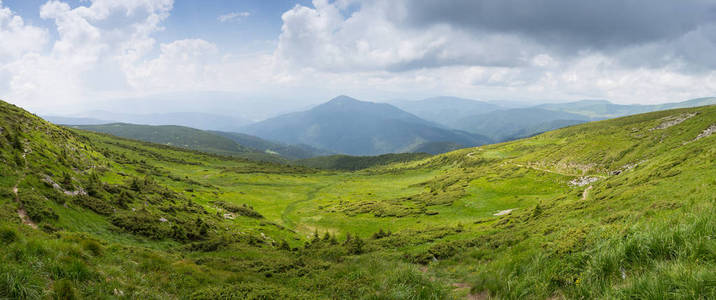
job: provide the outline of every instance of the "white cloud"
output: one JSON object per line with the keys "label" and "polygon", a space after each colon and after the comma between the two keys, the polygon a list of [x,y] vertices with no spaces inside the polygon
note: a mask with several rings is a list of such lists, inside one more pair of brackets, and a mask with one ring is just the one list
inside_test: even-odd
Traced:
{"label": "white cloud", "polygon": [[[6,72],[3,76],[9,77],[9,91],[3,91],[3,95],[17,103],[34,108],[64,108],[71,104],[81,103],[98,95],[125,86],[122,82],[126,81],[123,69],[137,63],[151,51],[155,44],[152,34],[162,29],[160,25],[172,8],[173,0],[96,0],[87,6],[78,6],[74,8],[62,1],[51,0],[40,7],[40,18],[54,21],[59,36],[46,52],[37,47],[23,50],[23,55],[3,65],[0,70]],[[125,25],[120,27],[108,25],[114,22]],[[22,38],[33,38],[30,34],[22,34]],[[8,39],[12,44],[23,39]]]}
{"label": "white cloud", "polygon": [[47,31],[41,28],[29,25],[26,25],[22,17],[17,15],[8,8],[3,6],[2,1],[0,1],[0,63],[17,58],[27,53],[36,52],[41,51],[48,41],[48,35]]}
{"label": "white cloud", "polygon": [[225,15],[221,15],[216,19],[223,23],[227,22],[236,21],[246,17],[248,17],[252,14],[249,12],[231,12],[233,13],[223,14]]}
{"label": "white cloud", "polygon": [[[716,61],[711,50],[716,49],[716,42],[713,38],[714,27],[710,25],[699,26],[680,37],[668,40],[657,40],[647,44],[627,45],[622,48],[564,53],[569,47],[555,47],[547,41],[541,41],[508,31],[486,30],[482,31],[445,22],[415,25],[410,23],[406,14],[411,8],[409,1],[346,1],[331,3],[324,0],[314,0],[313,7],[297,6],[283,14],[283,26],[275,56],[283,65],[297,73],[306,74],[306,70],[327,74],[335,78],[371,78],[365,89],[382,87],[378,82],[405,84],[402,94],[419,95],[456,94],[472,98],[567,99],[602,97],[622,102],[663,102],[716,94],[716,86],[714,82]],[[354,2],[360,2],[360,9],[349,14],[344,10]],[[435,2],[435,6],[449,6]],[[698,73],[691,71],[700,66]],[[703,62],[694,66],[693,61]]]}
{"label": "white cloud", "polygon": [[[312,7],[298,5],[282,14],[283,25],[274,51],[245,54],[224,52],[221,46],[204,39],[182,39],[158,44],[154,38],[173,7],[172,0],[97,0],[74,7],[62,1],[50,0],[40,8],[40,16],[55,23],[51,29],[27,25],[22,18],[0,4],[0,93],[1,97],[39,112],[68,109],[82,110],[83,105],[99,100],[162,93],[202,91],[227,91],[249,98],[313,99],[317,103],[341,93],[372,100],[450,95],[481,99],[560,99],[605,98],[622,102],[664,102],[716,94],[716,71],[708,63],[698,70],[686,62],[697,60],[708,62],[716,44],[711,33],[716,32],[714,26],[701,26],[680,37],[664,42],[651,42],[609,52],[589,51],[565,54],[532,40],[508,33],[465,30],[451,24],[439,23],[419,28],[406,23],[407,1],[316,0]],[[218,18],[228,21],[250,15],[236,12]],[[58,32],[57,38],[52,41],[48,31]],[[651,63],[656,54],[660,57],[658,63]]]}

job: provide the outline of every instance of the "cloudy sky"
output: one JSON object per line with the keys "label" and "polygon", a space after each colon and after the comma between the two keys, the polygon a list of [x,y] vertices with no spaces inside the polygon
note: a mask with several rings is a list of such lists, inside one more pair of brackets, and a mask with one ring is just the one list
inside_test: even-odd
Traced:
{"label": "cloudy sky", "polygon": [[251,100],[270,104],[274,101],[322,102],[342,93],[366,100],[419,99],[443,94],[485,100],[547,100],[608,99],[620,103],[662,103],[716,95],[716,0],[439,0],[317,0],[313,1],[217,0],[0,0],[0,98],[40,113],[79,111],[107,101],[117,103],[129,98],[150,100],[157,95],[221,92],[238,102]]}

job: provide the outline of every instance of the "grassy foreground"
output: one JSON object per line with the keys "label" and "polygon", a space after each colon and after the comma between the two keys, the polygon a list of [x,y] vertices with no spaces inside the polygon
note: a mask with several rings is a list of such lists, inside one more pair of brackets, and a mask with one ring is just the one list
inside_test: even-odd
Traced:
{"label": "grassy foreground", "polygon": [[716,106],[665,111],[579,125],[512,142],[461,150],[427,158],[351,172],[325,171],[218,156],[54,126],[9,104],[0,103],[0,243],[0,298],[275,299],[345,299],[572,298],[707,299],[716,297],[716,191],[716,137],[707,134],[716,128]]}

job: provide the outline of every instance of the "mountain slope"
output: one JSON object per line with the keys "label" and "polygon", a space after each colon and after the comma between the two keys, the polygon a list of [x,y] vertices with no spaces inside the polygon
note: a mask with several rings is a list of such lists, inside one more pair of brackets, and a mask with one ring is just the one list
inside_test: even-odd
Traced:
{"label": "mountain slope", "polygon": [[466,117],[483,114],[501,109],[499,105],[473,100],[454,97],[435,97],[416,101],[400,101],[392,103],[399,108],[415,115],[423,119],[450,127],[455,127],[456,121]]}
{"label": "mountain slope", "polygon": [[216,299],[458,299],[462,298],[535,299],[711,299],[716,297],[716,213],[713,187],[716,182],[716,106],[669,110],[582,124],[510,142],[460,150],[423,159],[379,166],[357,172],[325,171],[218,156],[52,125],[16,107],[0,102],[0,260],[0,298],[23,299],[49,298]]}
{"label": "mountain slope", "polygon": [[328,151],[319,149],[306,145],[289,145],[268,141],[255,136],[240,133],[232,132],[210,131],[210,132],[230,139],[240,144],[263,152],[276,153],[287,159],[302,159],[333,154]]}
{"label": "mountain slope", "polygon": [[590,121],[599,120],[668,109],[692,107],[716,104],[716,98],[700,98],[681,102],[656,105],[626,105],[614,104],[605,100],[587,100],[565,103],[557,103],[543,104],[532,107],[502,110],[498,110],[484,114],[477,114],[454,120],[449,124],[455,128],[487,136],[496,141],[506,141],[531,136],[535,134]]}
{"label": "mountain slope", "polygon": [[197,129],[182,126],[166,125],[159,126],[128,124],[124,123],[112,123],[114,124],[94,125],[76,125],[70,127],[75,128],[109,134],[116,136],[159,144],[179,147],[199,151],[216,154],[248,158],[275,162],[284,161],[281,157],[263,152],[240,144],[228,138],[209,132]]}
{"label": "mountain slope", "polygon": [[[189,127],[204,130],[235,131],[243,126],[251,123],[251,121],[238,117],[205,113],[191,112],[158,113],[150,114],[137,114],[119,113],[107,111],[91,111],[79,117],[55,116],[43,116],[48,120],[56,124],[67,125],[95,125],[111,123],[126,123],[146,125],[172,125]],[[108,121],[101,122],[103,119]]]}
{"label": "mountain slope", "polygon": [[308,111],[288,114],[250,125],[243,130],[247,133],[269,139],[291,144],[305,144],[335,152],[356,155],[372,155],[397,152],[405,152],[421,144],[429,142],[451,142],[467,146],[481,145],[490,141],[486,138],[459,131],[445,129],[401,110],[391,105],[359,101],[345,96],[341,96]]}
{"label": "mountain slope", "polygon": [[605,100],[585,100],[574,102],[550,104],[543,104],[535,107],[553,111],[558,111],[582,115],[594,119],[604,119],[649,112],[654,111],[670,109],[692,107],[716,104],[716,98],[711,97],[709,98],[700,98],[674,103],[670,103],[655,105],[626,105],[614,104]]}
{"label": "mountain slope", "polygon": [[535,108],[517,108],[519,109],[499,110],[486,114],[468,117],[457,121],[459,129],[487,136],[496,141],[506,141],[531,136],[542,132],[589,121],[588,117],[576,114]]}

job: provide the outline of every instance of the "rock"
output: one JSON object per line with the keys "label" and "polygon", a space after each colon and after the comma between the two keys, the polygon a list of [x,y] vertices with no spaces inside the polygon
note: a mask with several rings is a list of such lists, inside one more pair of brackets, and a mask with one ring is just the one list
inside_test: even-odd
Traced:
{"label": "rock", "polygon": [[498,212],[492,215],[496,216],[500,216],[509,214],[515,209],[506,209],[508,210],[503,210]]}
{"label": "rock", "polygon": [[659,130],[668,128],[679,124],[683,122],[688,119],[697,115],[697,113],[684,113],[682,114],[673,116],[669,116],[662,119],[666,120],[656,127],[651,129],[652,130]]}
{"label": "rock", "polygon": [[569,185],[574,186],[584,186],[590,184],[599,180],[599,178],[598,177],[588,176],[583,176],[578,178],[574,179],[569,182]]}
{"label": "rock", "polygon": [[716,124],[713,124],[710,126],[697,136],[694,140],[695,141],[709,136],[716,132]]}

